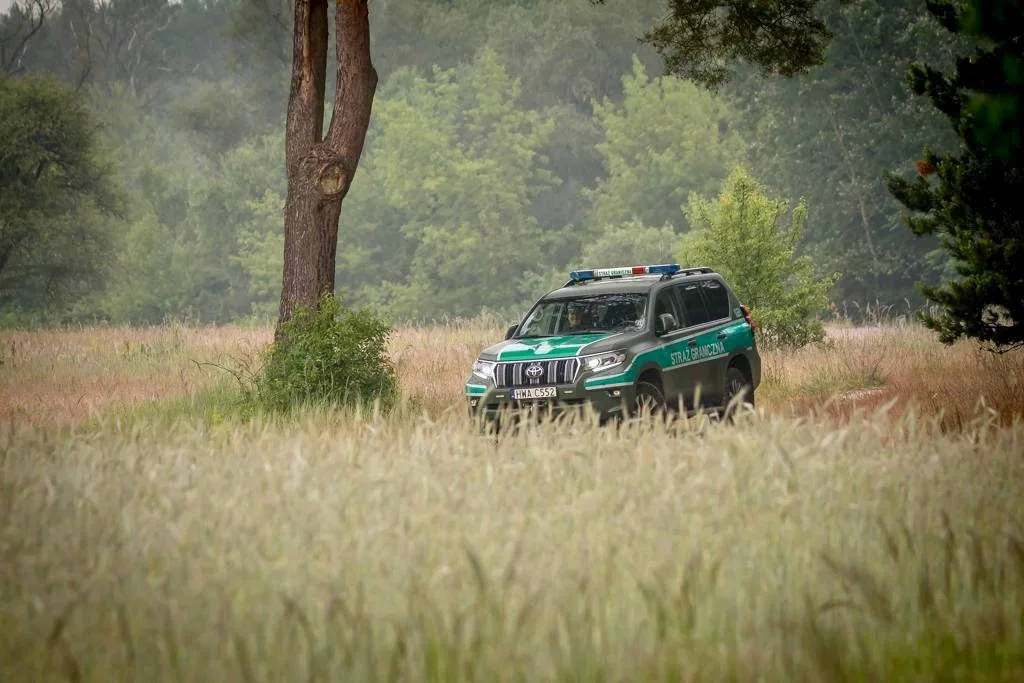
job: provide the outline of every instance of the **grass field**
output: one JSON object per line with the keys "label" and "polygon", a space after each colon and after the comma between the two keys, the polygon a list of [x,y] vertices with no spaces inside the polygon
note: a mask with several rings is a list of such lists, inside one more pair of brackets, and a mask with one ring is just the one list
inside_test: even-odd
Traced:
{"label": "grass field", "polygon": [[665,428],[642,422],[602,429],[580,422],[557,431],[545,424],[499,439],[479,435],[465,417],[461,389],[469,362],[499,331],[469,326],[398,330],[391,346],[402,384],[403,404],[389,416],[312,410],[292,419],[237,420],[224,406],[233,381],[223,368],[250,366],[271,334],[265,329],[168,327],[149,329],[100,328],[3,333],[0,372],[0,680],[629,681],[1024,680],[1024,354],[991,355],[964,344],[944,348],[918,327],[836,328],[825,345],[789,353],[767,352],[757,411],[729,427],[697,420]]}

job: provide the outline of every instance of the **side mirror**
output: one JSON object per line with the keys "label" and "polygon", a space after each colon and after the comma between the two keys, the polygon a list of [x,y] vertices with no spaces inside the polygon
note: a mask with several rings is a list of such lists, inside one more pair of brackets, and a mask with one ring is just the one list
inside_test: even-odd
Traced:
{"label": "side mirror", "polygon": [[515,324],[508,328],[505,334],[505,341],[511,338],[515,332],[519,324]]}
{"label": "side mirror", "polygon": [[658,316],[655,325],[655,335],[662,335],[672,331],[678,328],[678,324],[673,314],[669,313],[663,313]]}

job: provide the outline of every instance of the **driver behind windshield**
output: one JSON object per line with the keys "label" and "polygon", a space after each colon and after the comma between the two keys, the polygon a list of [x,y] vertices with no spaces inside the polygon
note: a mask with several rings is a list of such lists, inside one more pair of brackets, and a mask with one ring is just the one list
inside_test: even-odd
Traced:
{"label": "driver behind windshield", "polygon": [[576,332],[588,329],[589,326],[586,324],[584,312],[577,307],[571,305],[567,312],[567,331],[570,333]]}
{"label": "driver behind windshield", "polygon": [[522,334],[516,335],[517,339],[548,337],[561,334],[600,333],[612,333],[638,330],[643,327],[647,301],[646,295],[629,293],[614,293],[583,297],[569,301],[559,299],[543,300],[537,304],[521,325]]}

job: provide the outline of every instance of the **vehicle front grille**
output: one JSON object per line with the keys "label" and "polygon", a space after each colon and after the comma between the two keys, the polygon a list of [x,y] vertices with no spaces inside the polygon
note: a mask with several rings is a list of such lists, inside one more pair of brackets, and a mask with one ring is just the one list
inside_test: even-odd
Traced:
{"label": "vehicle front grille", "polygon": [[[559,384],[568,384],[573,382],[579,369],[579,361],[576,357],[567,359],[505,362],[498,363],[494,372],[496,387],[512,387]],[[540,372],[534,369],[531,373],[537,377],[530,377],[532,366],[539,366]]]}

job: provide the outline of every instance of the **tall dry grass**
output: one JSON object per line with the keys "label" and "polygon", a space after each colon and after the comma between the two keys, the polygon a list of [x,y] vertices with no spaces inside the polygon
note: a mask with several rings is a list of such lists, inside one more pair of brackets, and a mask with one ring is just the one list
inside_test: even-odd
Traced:
{"label": "tall dry grass", "polygon": [[[0,420],[39,424],[70,423],[148,402],[198,395],[234,380],[225,369],[244,372],[258,367],[259,351],[273,338],[270,328],[167,326],[148,328],[85,328],[62,330],[0,333],[4,364],[0,368]],[[831,327],[825,343],[793,351],[762,350],[764,382],[758,393],[758,403],[771,413],[799,416],[821,411],[842,422],[857,409],[874,409],[892,403],[891,414],[900,415],[911,409],[926,416],[941,415],[940,427],[953,430],[981,412],[995,411],[1005,423],[1024,415],[1024,352],[994,355],[966,341],[948,347],[936,342],[932,333],[918,326],[878,326],[857,328]],[[398,328],[389,342],[406,403],[437,418],[449,411],[464,412],[463,384],[477,352],[501,338],[503,329],[465,323],[423,327]]]}
{"label": "tall dry grass", "polygon": [[872,410],[890,405],[889,414],[899,416],[911,411],[922,415],[939,417],[938,426],[943,429],[956,429],[980,413],[995,413],[1005,425],[1024,415],[1024,352],[994,354],[967,340],[948,346],[937,343],[933,332],[916,325],[878,325],[869,327],[834,327],[829,329],[825,343],[792,351],[778,350],[763,353],[764,369],[763,403],[773,412],[792,415],[822,412],[842,421],[848,419],[857,410]]}
{"label": "tall dry grass", "polygon": [[257,361],[260,349],[272,340],[272,329],[223,326],[196,327],[172,324],[151,327],[110,327],[100,326],[28,331],[0,330],[0,420],[36,424],[71,423],[101,414],[109,409],[135,406],[148,401],[160,401],[209,389],[227,375],[209,363],[235,365]]}

